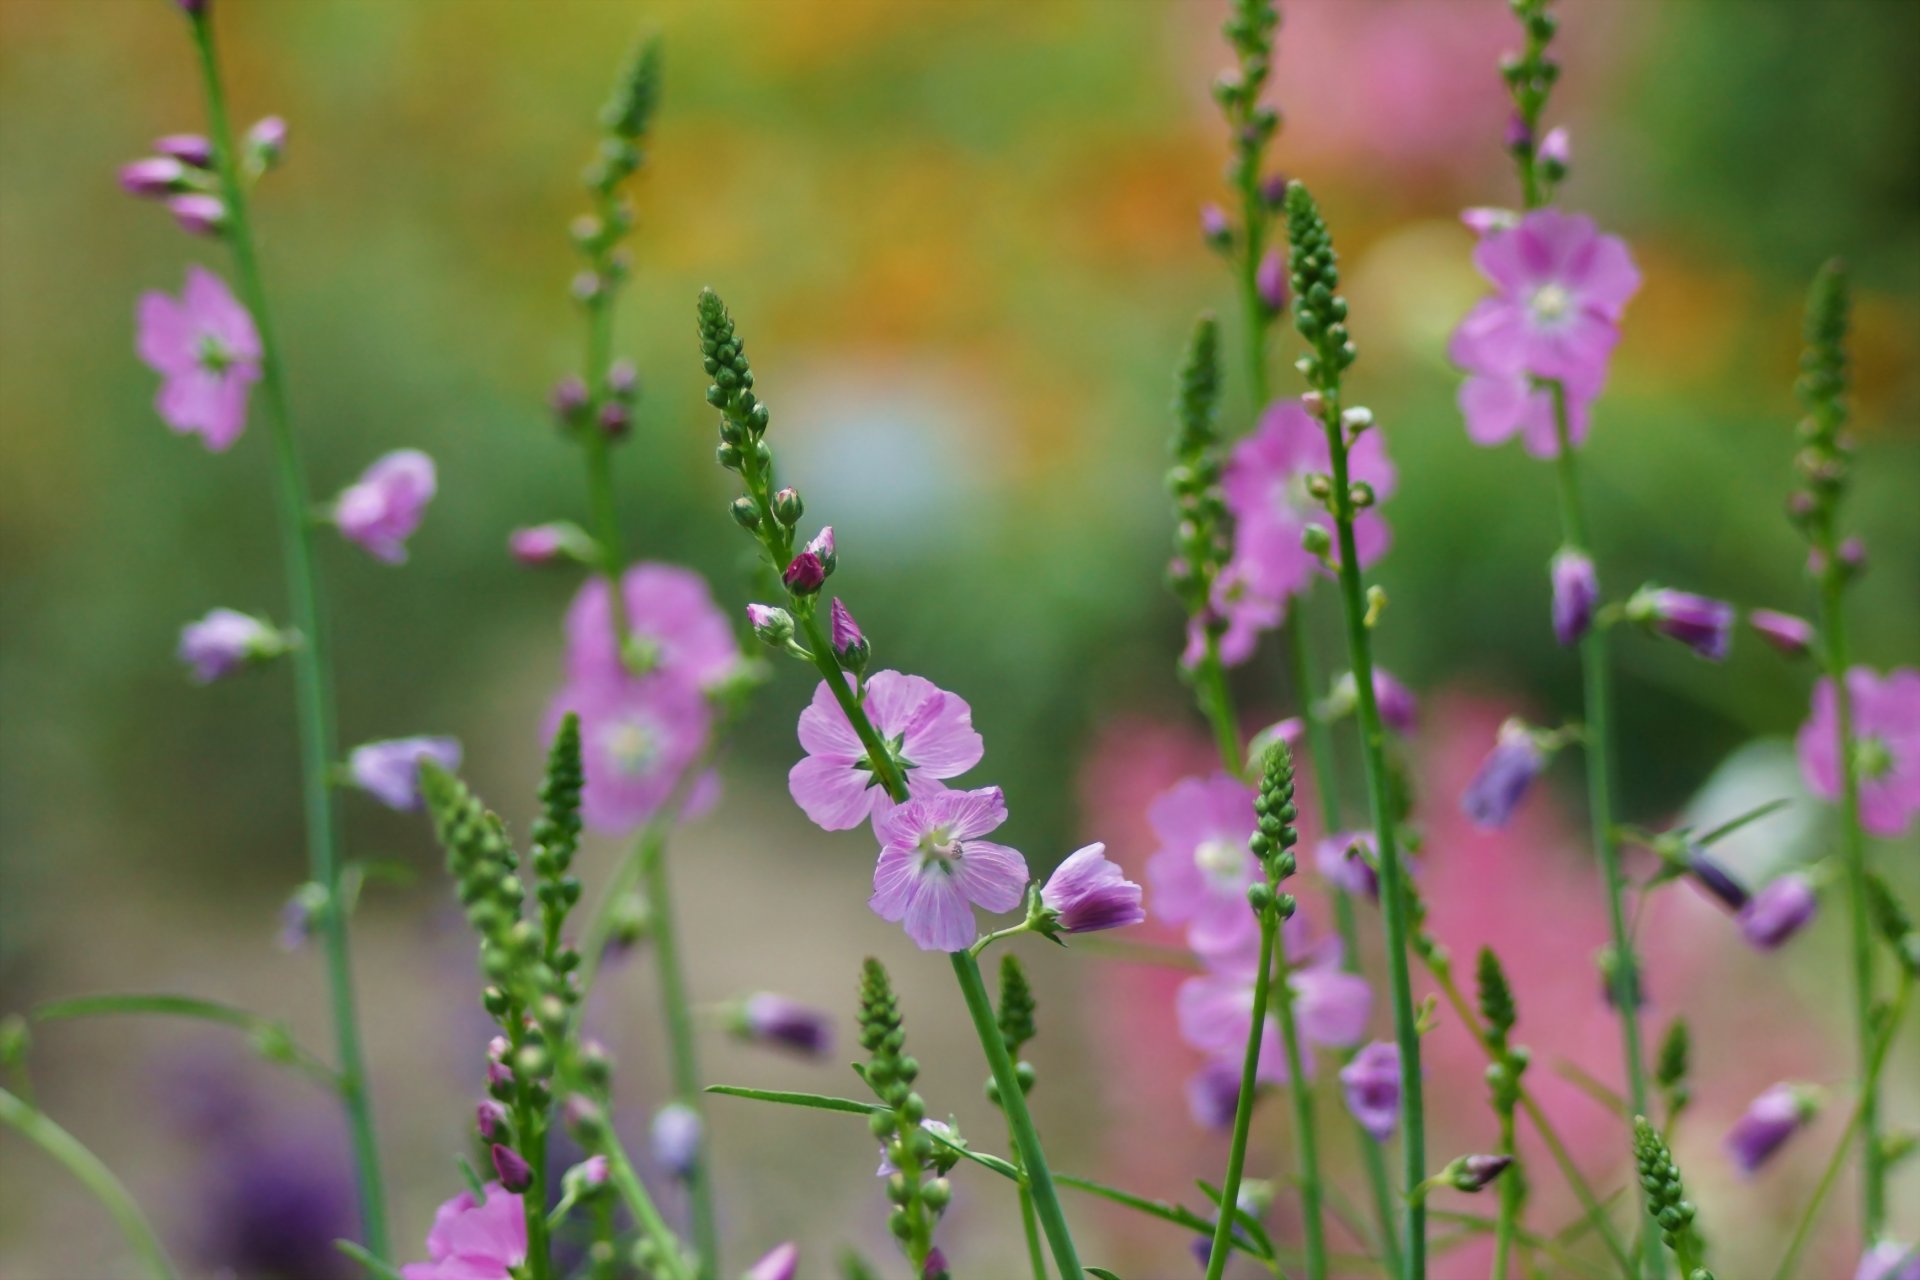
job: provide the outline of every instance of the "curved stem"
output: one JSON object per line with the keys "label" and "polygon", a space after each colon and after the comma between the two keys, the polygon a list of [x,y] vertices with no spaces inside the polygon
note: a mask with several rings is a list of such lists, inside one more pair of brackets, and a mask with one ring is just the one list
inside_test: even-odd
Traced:
{"label": "curved stem", "polygon": [[78,1179],[109,1213],[146,1271],[158,1280],[177,1280],[177,1274],[153,1230],[125,1187],[94,1153],[55,1122],[4,1088],[0,1088],[0,1120],[40,1147]]}
{"label": "curved stem", "polygon": [[203,6],[191,18],[207,102],[208,130],[228,218],[226,234],[233,253],[241,295],[257,327],[262,353],[262,389],[276,457],[277,506],[292,622],[304,639],[290,654],[295,680],[310,877],[326,891],[328,905],[319,918],[339,1065],[340,1090],[347,1114],[356,1170],[362,1229],[368,1251],[384,1261],[390,1255],[380,1166],[356,1010],[346,917],[341,894],[341,861],[330,772],[336,753],[329,631],[315,559],[310,496],[288,408],[282,359],[271,321],[247,212],[245,186],[240,180],[209,16]]}
{"label": "curved stem", "polygon": [[718,1243],[709,1164],[710,1151],[695,1035],[670,894],[667,848],[662,843],[645,862],[645,877],[653,914],[652,940],[670,1049],[670,1077],[675,1100],[699,1117],[701,1140],[693,1166],[686,1178],[690,1200],[692,1231],[703,1277],[718,1271]]}
{"label": "curved stem", "polygon": [[1260,944],[1253,996],[1253,1020],[1244,1054],[1226,1171],[1221,1185],[1217,1219],[1207,1265],[1206,1280],[1220,1280],[1228,1260],[1234,1224],[1234,1212],[1243,1175],[1246,1148],[1257,1087],[1257,1074],[1270,989],[1276,930],[1270,913],[1260,914]]}
{"label": "curved stem", "polygon": [[[1625,885],[1614,818],[1616,787],[1613,770],[1615,754],[1611,718],[1611,671],[1606,628],[1594,626],[1581,638],[1579,649],[1584,685],[1584,744],[1592,841],[1603,868],[1614,958],[1613,1000],[1621,1025],[1628,1099],[1634,1115],[1649,1114],[1641,1035],[1639,962],[1624,914]],[[1549,383],[1559,448],[1556,463],[1564,541],[1567,546],[1592,558],[1578,478],[1577,456],[1571,437],[1564,384]],[[1656,1232],[1640,1231],[1642,1264],[1647,1275],[1657,1280],[1666,1274],[1665,1258]],[[1646,1206],[1645,1188],[1640,1191],[1643,1213]]]}

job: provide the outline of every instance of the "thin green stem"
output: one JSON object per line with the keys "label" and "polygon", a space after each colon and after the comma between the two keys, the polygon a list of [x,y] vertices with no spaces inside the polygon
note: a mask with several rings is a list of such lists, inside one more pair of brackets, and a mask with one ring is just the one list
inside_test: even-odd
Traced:
{"label": "thin green stem", "polygon": [[203,7],[191,19],[207,103],[208,130],[227,214],[226,237],[232,249],[241,295],[252,316],[260,339],[263,393],[276,457],[277,507],[293,625],[304,639],[289,655],[294,668],[310,878],[326,891],[328,905],[319,918],[339,1065],[339,1081],[354,1154],[362,1229],[368,1251],[383,1260],[390,1256],[380,1164],[356,1009],[349,946],[347,914],[342,905],[340,852],[330,771],[337,752],[327,617],[316,565],[309,490],[288,407],[283,362],[272,324],[247,212],[245,185],[239,174],[209,16]]}
{"label": "thin green stem", "polygon": [[[1301,616],[1311,597],[1311,588],[1292,603],[1293,615],[1284,627],[1291,681],[1301,710],[1323,834],[1330,839],[1343,825],[1331,728],[1317,710],[1314,692],[1318,687]],[[1353,1117],[1351,1125],[1366,1168],[1378,1226],[1378,1241],[1388,1274],[1397,1275],[1402,1266],[1398,1227],[1381,1144]],[[1358,926],[1352,896],[1337,885],[1332,895],[1334,917],[1342,945],[1342,968],[1349,973],[1361,973]],[[1347,1051],[1344,1060],[1351,1061],[1354,1051]]]}
{"label": "thin green stem", "polygon": [[634,1170],[620,1142],[611,1136],[603,1148],[609,1162],[609,1180],[635,1220],[643,1236],[652,1242],[660,1260],[654,1272],[666,1280],[694,1280],[696,1273],[688,1269],[679,1242],[665,1222]]}
{"label": "thin green stem", "polygon": [[[1021,1180],[1017,1189],[1019,1208],[1032,1280],[1048,1280],[1048,1271],[1031,1190],[1027,1184],[1025,1172],[1021,1169]],[[1011,1152],[1013,1165],[1020,1169],[1019,1155],[1017,1147]],[[1010,1142],[1014,1139],[1009,1129]]]}
{"label": "thin green stem", "polygon": [[[531,1082],[520,1079],[515,1086],[513,1113],[515,1148],[529,1165],[530,1180],[521,1197],[527,1239],[526,1280],[551,1280],[552,1270],[547,1213],[545,1093],[536,1098]],[[526,1021],[524,1005],[514,1002],[505,1023],[510,1034],[510,1062],[526,1043],[524,1028]]]}
{"label": "thin green stem", "polygon": [[126,1188],[93,1152],[39,1110],[0,1087],[0,1120],[34,1143],[63,1166],[100,1202],[130,1245],[145,1271],[158,1280],[177,1280],[177,1274],[160,1241]]}
{"label": "thin green stem", "polygon": [[718,1272],[718,1236],[713,1207],[708,1141],[695,1034],[670,894],[667,850],[663,844],[645,863],[647,891],[652,904],[652,940],[670,1049],[670,1077],[675,1100],[693,1111],[700,1121],[700,1142],[693,1166],[686,1178],[690,1201],[693,1235],[703,1278]]}
{"label": "thin green stem", "polygon": [[1245,769],[1239,732],[1226,682],[1224,666],[1220,658],[1218,637],[1210,633],[1206,637],[1205,653],[1194,674],[1198,700],[1214,733],[1217,747],[1223,766],[1237,777]]}
{"label": "thin green stem", "polygon": [[[1625,884],[1614,817],[1616,791],[1611,706],[1611,670],[1606,627],[1590,627],[1578,645],[1584,684],[1584,744],[1592,841],[1602,864],[1614,956],[1613,1001],[1621,1026],[1628,1099],[1634,1115],[1649,1114],[1641,1027],[1639,962],[1625,916]],[[1568,547],[1592,558],[1577,467],[1577,454],[1571,437],[1564,383],[1550,383],[1558,447],[1556,462],[1564,540]],[[1666,1263],[1656,1232],[1640,1231],[1642,1265],[1651,1280],[1666,1275]],[[1646,1207],[1646,1191],[1641,1189],[1642,1209]]]}
{"label": "thin green stem", "polygon": [[1272,965],[1277,931],[1271,913],[1260,914],[1260,943],[1253,995],[1253,1020],[1244,1054],[1226,1171],[1222,1181],[1219,1209],[1206,1272],[1206,1280],[1220,1280],[1227,1263],[1234,1224],[1234,1209],[1242,1181],[1252,1113],[1257,1093],[1257,1073],[1270,990]]}
{"label": "thin green stem", "polygon": [[[1499,1199],[1495,1235],[1495,1256],[1491,1280],[1508,1280],[1514,1236],[1519,1229],[1520,1210],[1525,1190],[1520,1167],[1517,1163],[1501,1178],[1498,1190]],[[1509,1107],[1501,1111],[1499,1152],[1513,1158],[1517,1154],[1514,1111]]]}
{"label": "thin green stem", "polygon": [[1049,1243],[1061,1280],[1082,1280],[1084,1275],[1053,1179],[977,963],[969,952],[951,952],[950,960],[998,1090],[1014,1146],[1032,1196],[1034,1209]]}
{"label": "thin green stem", "polygon": [[867,759],[880,783],[897,802],[909,798],[904,778],[895,771],[893,759],[878,731],[866,714],[833,656],[833,652],[814,612],[808,611],[796,619],[805,632],[812,659],[866,751]]}
{"label": "thin green stem", "polygon": [[1280,976],[1278,996],[1274,1003],[1287,1060],[1296,1134],[1308,1280],[1324,1280],[1327,1270],[1322,1201],[1322,1188],[1312,1093],[1307,1084],[1306,1067],[1293,1007],[1294,997],[1289,979],[1289,968],[1283,928],[1272,929],[1274,954]]}

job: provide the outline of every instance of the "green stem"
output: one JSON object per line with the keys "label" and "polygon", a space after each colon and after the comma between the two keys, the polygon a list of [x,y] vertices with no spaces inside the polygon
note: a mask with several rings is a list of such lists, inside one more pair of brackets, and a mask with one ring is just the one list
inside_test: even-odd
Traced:
{"label": "green stem", "polygon": [[330,773],[336,752],[328,626],[315,561],[310,497],[301,456],[292,428],[279,349],[272,325],[247,213],[245,189],[238,172],[210,18],[203,7],[191,19],[206,94],[209,134],[228,216],[226,235],[233,253],[241,294],[257,328],[262,352],[262,388],[275,452],[280,533],[290,596],[291,621],[304,639],[290,654],[295,676],[310,878],[327,892],[328,907],[319,918],[339,1064],[339,1081],[353,1148],[363,1235],[369,1252],[383,1260],[390,1256],[381,1172],[356,1010],[346,914],[341,905],[341,861]]}
{"label": "green stem", "polygon": [[609,398],[606,384],[611,362],[612,338],[611,291],[604,292],[588,303],[585,384],[588,390],[588,403],[581,431],[585,466],[590,528],[599,546],[599,570],[609,590],[609,615],[613,628],[616,654],[622,653],[627,632],[624,601],[620,580],[623,557],[613,478],[611,441],[598,422],[599,410]]}
{"label": "green stem", "polygon": [[1061,1280],[1083,1280],[1084,1275],[1050,1170],[993,1009],[978,964],[970,952],[951,952],[950,960],[996,1084],[1020,1166],[1031,1192],[1034,1208],[1049,1243]]}
{"label": "green stem", "polygon": [[634,1170],[619,1140],[610,1135],[602,1150],[609,1160],[609,1180],[635,1220],[643,1236],[652,1242],[661,1261],[655,1273],[664,1280],[694,1280],[695,1273],[687,1269],[679,1241],[668,1227]]}
{"label": "green stem", "polygon": [[[1616,786],[1613,771],[1615,752],[1611,721],[1611,672],[1606,628],[1589,627],[1579,646],[1584,683],[1585,754],[1592,839],[1603,868],[1614,957],[1613,1000],[1621,1025],[1629,1103],[1635,1116],[1649,1114],[1641,1037],[1639,961],[1625,920],[1625,885],[1614,818]],[[1568,547],[1592,558],[1578,475],[1577,456],[1569,429],[1566,393],[1563,383],[1550,383],[1558,447],[1556,462],[1564,540]],[[1640,1231],[1643,1270],[1654,1280],[1666,1275],[1665,1260],[1656,1231]],[[1644,1218],[1646,1191],[1640,1190]]]}
{"label": "green stem", "polygon": [[1414,1192],[1426,1179],[1423,1085],[1420,1044],[1413,1003],[1407,948],[1411,932],[1389,775],[1384,758],[1385,731],[1375,696],[1371,642],[1354,532],[1348,458],[1337,388],[1324,393],[1323,423],[1331,453],[1333,506],[1339,551],[1339,579],[1345,616],[1371,815],[1375,830],[1396,1040],[1401,1056],[1403,1112],[1403,1181],[1406,1189],[1404,1277],[1422,1280],[1426,1273],[1425,1205]]}
{"label": "green stem", "polygon": [[1239,776],[1245,767],[1239,733],[1226,683],[1224,666],[1220,659],[1218,637],[1208,633],[1205,653],[1194,674],[1198,700],[1215,735],[1216,745],[1223,765],[1232,775]]}
{"label": "green stem", "polygon": [[1242,1179],[1252,1113],[1257,1091],[1257,1073],[1271,982],[1271,974],[1277,929],[1270,913],[1260,914],[1260,944],[1253,996],[1253,1020],[1244,1053],[1227,1166],[1222,1182],[1219,1206],[1205,1280],[1220,1280],[1227,1263],[1234,1224],[1234,1212]]}
{"label": "green stem", "polygon": [[177,1280],[177,1274],[154,1231],[125,1187],[95,1154],[54,1121],[7,1090],[0,1088],[0,1120],[34,1143],[63,1166],[101,1203],[129,1243],[145,1270],[158,1280]]}
{"label": "green stem", "polygon": [[[1311,767],[1324,837],[1332,838],[1343,825],[1331,728],[1316,710],[1314,675],[1301,614],[1311,595],[1298,596],[1292,604],[1294,615],[1284,627],[1292,683],[1305,727]],[[1378,1225],[1378,1238],[1387,1273],[1397,1276],[1402,1266],[1399,1236],[1382,1147],[1354,1117],[1352,1126],[1368,1177]],[[1361,973],[1358,926],[1352,897],[1337,885],[1332,895],[1334,917],[1342,945],[1342,968],[1351,974]],[[1350,1062],[1355,1051],[1348,1051],[1343,1058]]]}
{"label": "green stem", "polygon": [[700,1122],[700,1141],[694,1164],[686,1179],[690,1202],[693,1235],[702,1277],[718,1274],[718,1242],[709,1163],[709,1146],[693,1022],[670,896],[667,850],[662,844],[645,863],[647,891],[652,904],[652,939],[670,1048],[670,1077],[675,1100],[692,1110]]}
{"label": "green stem", "polygon": [[1280,975],[1280,987],[1275,1006],[1287,1059],[1300,1171],[1299,1178],[1304,1224],[1307,1280],[1325,1280],[1327,1265],[1322,1204],[1322,1190],[1312,1093],[1305,1075],[1306,1066],[1293,1009],[1294,997],[1288,977],[1289,971],[1283,927],[1273,928],[1273,948]]}
{"label": "green stem", "polygon": [[[1495,1235],[1495,1256],[1491,1280],[1507,1280],[1515,1234],[1519,1228],[1520,1208],[1525,1189],[1521,1176],[1521,1166],[1516,1163],[1501,1179],[1498,1190],[1499,1198]],[[1512,1158],[1517,1154],[1514,1110],[1506,1106],[1499,1117],[1501,1135],[1499,1151]]]}
{"label": "green stem", "polygon": [[[530,1180],[521,1197],[527,1239],[526,1280],[551,1280],[552,1266],[546,1205],[546,1165],[545,1096],[536,1099],[530,1082],[522,1080],[516,1084],[513,1111],[513,1123],[516,1149],[529,1165]],[[507,1019],[511,1048],[508,1060],[512,1061],[526,1042],[524,1031],[526,1019],[524,1006],[515,1001]]]}
{"label": "green stem", "polygon": [[[1012,1152],[1012,1162],[1020,1172],[1021,1181],[1017,1189],[1019,1206],[1032,1280],[1048,1280],[1048,1272],[1031,1190],[1027,1183],[1024,1169],[1020,1167],[1019,1153],[1016,1147]],[[1010,1127],[1009,1132],[1010,1142],[1014,1139]]]}

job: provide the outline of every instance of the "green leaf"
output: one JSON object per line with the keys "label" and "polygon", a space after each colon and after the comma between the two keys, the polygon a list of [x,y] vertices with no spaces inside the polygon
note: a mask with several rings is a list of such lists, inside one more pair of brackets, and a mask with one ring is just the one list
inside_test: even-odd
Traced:
{"label": "green leaf", "polygon": [[350,1240],[340,1239],[333,1242],[337,1250],[355,1262],[372,1275],[382,1280],[404,1280],[399,1272],[374,1256],[359,1244]]}
{"label": "green leaf", "polygon": [[712,1085],[703,1090],[709,1093],[769,1102],[798,1107],[864,1115],[887,1110],[883,1105],[836,1097],[802,1092],[769,1090],[723,1085]]}
{"label": "green leaf", "polygon": [[[1148,1199],[1094,1180],[1064,1173],[1055,1173],[1055,1181],[1059,1184],[1092,1194],[1155,1218],[1179,1226],[1199,1235],[1211,1236],[1215,1225],[1211,1221],[1186,1207],[1172,1202]],[[1265,1262],[1274,1261],[1271,1249],[1263,1253],[1257,1242],[1235,1234],[1230,1239],[1230,1247]]]}
{"label": "green leaf", "polygon": [[43,1004],[31,1011],[31,1019],[42,1022],[64,1021],[87,1017],[119,1015],[171,1016],[215,1023],[243,1031],[268,1058],[292,1065],[331,1089],[339,1089],[339,1076],[319,1056],[295,1044],[285,1024],[231,1005],[195,997],[166,994],[127,993],[76,997]]}
{"label": "green leaf", "polygon": [[1109,1269],[1100,1266],[1089,1265],[1082,1267],[1086,1274],[1095,1277],[1099,1280],[1122,1280],[1117,1274]]}

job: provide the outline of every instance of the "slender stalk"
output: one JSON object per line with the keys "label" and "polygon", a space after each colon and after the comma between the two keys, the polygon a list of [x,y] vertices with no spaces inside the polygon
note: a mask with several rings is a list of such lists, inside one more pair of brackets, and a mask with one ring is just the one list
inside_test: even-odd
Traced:
{"label": "slender stalk", "polygon": [[[1490,1280],[1507,1280],[1515,1234],[1519,1228],[1519,1215],[1525,1188],[1520,1176],[1520,1167],[1517,1163],[1500,1181],[1495,1233],[1495,1257]],[[1512,1158],[1516,1153],[1515,1119],[1512,1109],[1505,1109],[1500,1116],[1500,1152]]]}
{"label": "slender stalk", "polygon": [[[513,1124],[517,1140],[516,1148],[529,1164],[530,1180],[521,1195],[527,1242],[525,1266],[527,1280],[551,1280],[552,1273],[547,1212],[546,1097],[536,1098],[531,1087],[525,1081],[518,1081],[514,1089]],[[511,1048],[508,1060],[512,1060],[526,1042],[524,1032],[526,1022],[525,1007],[516,1002],[508,1022]]]}
{"label": "slender stalk", "polygon": [[1327,1270],[1322,1203],[1322,1190],[1312,1092],[1306,1085],[1305,1064],[1293,1007],[1294,997],[1288,977],[1289,969],[1283,928],[1272,929],[1274,952],[1280,975],[1279,994],[1274,1003],[1287,1060],[1290,1081],[1301,1081],[1301,1086],[1289,1090],[1292,1101],[1300,1170],[1299,1179],[1303,1216],[1308,1280],[1324,1280]]}
{"label": "slender stalk", "polygon": [[362,1231],[368,1251],[383,1260],[390,1256],[382,1178],[358,1023],[349,948],[347,912],[342,908],[340,851],[330,774],[337,751],[327,613],[315,562],[310,495],[290,416],[281,354],[273,329],[247,211],[245,185],[240,180],[210,19],[204,6],[192,14],[191,25],[201,67],[214,160],[227,212],[226,237],[232,250],[241,294],[258,330],[262,353],[262,387],[276,458],[277,507],[293,624],[303,638],[289,655],[294,668],[310,877],[326,891],[328,906],[319,919],[339,1065],[339,1087],[347,1115],[355,1166]]}
{"label": "slender stalk", "polygon": [[645,862],[647,892],[652,904],[652,940],[670,1049],[670,1078],[675,1099],[699,1117],[703,1142],[687,1178],[694,1240],[700,1259],[699,1273],[705,1277],[718,1271],[718,1243],[707,1155],[706,1120],[695,1034],[672,908],[667,851],[663,842]]}
{"label": "slender stalk", "polygon": [[[1586,631],[1579,646],[1584,685],[1585,756],[1592,841],[1602,864],[1615,962],[1612,997],[1621,1026],[1628,1096],[1633,1115],[1649,1114],[1641,1035],[1639,962],[1627,924],[1624,902],[1625,884],[1614,817],[1616,788],[1613,763],[1615,756],[1611,716],[1611,671],[1606,628],[1595,626]],[[1550,388],[1559,447],[1556,462],[1564,542],[1571,549],[1591,557],[1575,449],[1571,438],[1564,384],[1552,382]],[[1656,1280],[1666,1274],[1665,1256],[1656,1232],[1640,1231],[1642,1264],[1646,1274]],[[1644,1211],[1647,1193],[1642,1187],[1641,1200]]]}
{"label": "slender stalk", "polygon": [[1262,1044],[1263,1023],[1269,997],[1276,931],[1272,912],[1260,913],[1261,936],[1253,996],[1254,1019],[1244,1054],[1226,1171],[1221,1184],[1221,1195],[1205,1280],[1220,1280],[1229,1256],[1238,1192],[1242,1181],[1245,1155],[1257,1088],[1257,1072]]}
{"label": "slender stalk", "polygon": [[1206,637],[1206,652],[1193,675],[1199,702],[1213,731],[1222,765],[1236,777],[1244,770],[1244,764],[1239,731],[1226,684],[1224,668],[1220,658],[1218,637],[1210,633]]}
{"label": "slender stalk", "polygon": [[39,1147],[63,1166],[102,1204],[133,1250],[144,1270],[158,1280],[178,1280],[175,1270],[157,1236],[126,1188],[94,1153],[54,1121],[4,1088],[0,1088],[0,1120]]}
{"label": "slender stalk", "polygon": [[[1300,615],[1312,595],[1306,593],[1293,601],[1294,616],[1284,626],[1291,680],[1306,728],[1306,737],[1323,833],[1330,838],[1342,825],[1334,747],[1330,727],[1316,709],[1313,691],[1319,686],[1313,675],[1311,657]],[[1383,1148],[1354,1117],[1351,1124],[1365,1165],[1378,1224],[1378,1239],[1388,1274],[1399,1274],[1402,1264],[1394,1201],[1388,1183]],[[1336,884],[1331,895],[1336,926],[1342,945],[1342,968],[1350,973],[1361,973],[1358,927],[1351,895]],[[1351,1051],[1343,1056],[1349,1062],[1353,1055]]]}
{"label": "slender stalk", "polygon": [[697,1273],[687,1268],[678,1240],[667,1226],[634,1170],[620,1142],[615,1138],[604,1145],[609,1162],[609,1179],[639,1226],[641,1235],[653,1243],[660,1261],[655,1272],[665,1280],[693,1280]]}
{"label": "slender stalk", "polygon": [[[1031,1190],[1027,1184],[1025,1172],[1021,1168],[1021,1181],[1018,1187],[1018,1200],[1030,1270],[1033,1280],[1048,1280],[1048,1272]],[[1013,1153],[1015,1168],[1020,1168],[1017,1148]]]}

